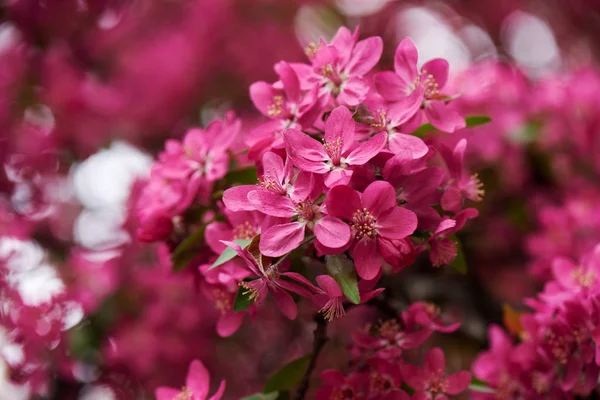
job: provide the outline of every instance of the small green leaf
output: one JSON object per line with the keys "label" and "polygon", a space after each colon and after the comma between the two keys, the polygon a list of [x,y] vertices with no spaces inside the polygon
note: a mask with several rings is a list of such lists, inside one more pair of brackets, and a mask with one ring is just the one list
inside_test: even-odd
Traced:
{"label": "small green leaf", "polygon": [[360,296],[357,284],[357,279],[355,269],[352,261],[342,254],[343,255],[336,255],[326,256],[326,268],[328,272],[336,281],[344,294],[348,299],[350,301],[355,304],[360,304]]}
{"label": "small green leaf", "polygon": [[[225,263],[229,261],[237,256],[237,252],[233,248],[227,247],[221,254],[214,263],[213,263],[209,269],[210,270]],[[232,241],[239,245],[243,249],[249,246],[253,239],[236,239]]]}
{"label": "small green leaf", "polygon": [[455,242],[457,249],[457,256],[449,265],[453,268],[458,272],[462,274],[466,274],[468,270],[464,254],[461,243],[458,238],[455,237],[451,239]]}
{"label": "small green leaf", "polygon": [[284,366],[273,375],[269,379],[265,385],[263,392],[269,393],[275,391],[291,390],[302,378],[308,367],[312,355],[308,353],[308,355],[290,362]]}
{"label": "small green leaf", "polygon": [[204,224],[200,229],[192,233],[177,246],[173,252],[171,256],[172,266],[173,271],[178,271],[184,268],[192,259],[196,254],[195,247],[204,240],[204,235],[206,227]]}
{"label": "small green leaf", "polygon": [[256,393],[252,395],[245,397],[244,397],[240,400],[274,400],[278,398],[279,393],[277,392],[272,392],[267,394],[263,393]]}
{"label": "small green leaf", "polygon": [[240,286],[236,295],[234,302],[234,311],[237,312],[245,310],[253,304],[254,300],[250,298],[250,294],[247,289],[242,286]]}
{"label": "small green leaf", "polygon": [[425,133],[430,132],[435,130],[435,129],[432,124],[428,123],[422,125],[416,130],[411,134],[414,136],[416,136],[420,138],[423,138]]}
{"label": "small green leaf", "polygon": [[257,177],[257,171],[256,167],[252,166],[250,167],[231,170],[226,174],[224,178],[227,182],[241,184],[252,184],[256,183]]}
{"label": "small green leaf", "polygon": [[469,389],[472,391],[487,393],[494,393],[495,391],[487,385],[487,383],[478,379],[474,377],[473,377],[469,386]]}

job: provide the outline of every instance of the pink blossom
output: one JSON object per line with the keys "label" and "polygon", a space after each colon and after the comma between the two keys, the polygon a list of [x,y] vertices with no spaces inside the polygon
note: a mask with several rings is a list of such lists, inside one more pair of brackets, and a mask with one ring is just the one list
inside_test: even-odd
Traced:
{"label": "pink blossom", "polygon": [[441,93],[448,79],[448,64],[446,60],[440,59],[434,59],[427,62],[418,71],[418,50],[410,38],[405,38],[398,46],[395,53],[394,64],[395,72],[383,72],[376,74],[375,83],[379,93],[387,101],[393,103],[400,103],[403,108],[412,111],[415,116],[410,126],[419,126],[424,115],[433,126],[443,131],[453,132],[466,126],[463,118],[446,104],[452,97]]}
{"label": "pink blossom", "polygon": [[451,263],[456,258],[458,251],[456,243],[449,237],[462,229],[468,220],[477,217],[478,213],[477,209],[469,208],[461,211],[457,214],[454,219],[447,218],[441,221],[438,226],[433,235],[429,238],[428,242],[430,247],[430,260],[433,265],[437,267]]}
{"label": "pink blossom", "polygon": [[199,360],[194,360],[190,365],[187,377],[186,378],[186,384],[181,390],[164,387],[159,387],[156,391],[157,400],[218,400],[222,398],[225,387],[225,381],[221,381],[217,392],[210,397],[208,397],[210,378],[209,373],[203,364]]}
{"label": "pink blossom", "polygon": [[315,85],[319,88],[321,94],[331,94],[338,105],[356,106],[366,97],[369,88],[368,82],[364,77],[377,63],[382,55],[383,43],[380,37],[371,37],[358,41],[359,30],[357,29],[352,33],[345,27],[341,26],[329,45],[322,38],[319,45],[312,44],[305,50],[312,62],[312,66],[304,64],[290,64],[297,72],[303,87],[309,88]]}
{"label": "pink blossom", "polygon": [[[316,293],[313,297],[313,301],[317,306],[321,307],[320,312],[324,314],[325,318],[329,321],[344,316],[345,312],[343,305],[345,297],[338,283],[330,275],[320,275],[315,278],[319,287],[314,289]],[[358,285],[361,303],[365,303],[383,291],[383,288],[371,290],[372,286],[376,283],[376,280],[369,281],[361,280]]]}
{"label": "pink blossom", "polygon": [[421,302],[417,302],[412,304],[411,304],[407,311],[402,312],[402,319],[405,325],[412,328],[416,325],[434,331],[446,333],[450,333],[455,331],[461,326],[460,322],[456,322],[445,326],[440,316],[440,308],[431,303]]}
{"label": "pink blossom", "polygon": [[414,400],[444,400],[448,399],[448,395],[456,395],[467,390],[471,380],[471,375],[468,371],[463,371],[446,376],[446,363],[444,354],[442,350],[438,348],[431,349],[426,357],[423,369],[417,367],[409,364],[403,366],[402,371],[406,383],[416,391],[412,398]]}
{"label": "pink blossom", "polygon": [[306,134],[294,129],[289,129],[284,132],[284,140],[288,155],[292,160],[295,166],[304,171],[320,174],[325,174],[325,184],[329,187],[339,184],[348,184],[353,173],[349,166],[363,165],[380,152],[385,145],[386,133],[382,132],[364,142],[356,142],[355,137],[355,123],[350,112],[346,107],[340,106],[333,110],[326,122],[325,129],[324,143],[319,142]]}
{"label": "pink blossom", "polygon": [[[390,243],[383,243],[387,240],[402,240],[414,232],[417,226],[417,216],[412,212],[396,205],[396,192],[390,183],[382,181],[375,181],[368,186],[362,194],[346,186],[337,186],[331,189],[326,199],[327,209],[331,215],[345,220],[350,224],[354,240],[350,252],[353,257],[358,275],[365,280],[373,279],[378,273],[381,267],[381,256],[385,260],[394,256],[388,249]],[[393,258],[392,263],[397,262]]]}

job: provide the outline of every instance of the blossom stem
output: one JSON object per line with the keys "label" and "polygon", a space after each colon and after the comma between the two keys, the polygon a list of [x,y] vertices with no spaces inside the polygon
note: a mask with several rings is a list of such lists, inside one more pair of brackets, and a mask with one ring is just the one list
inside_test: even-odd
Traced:
{"label": "blossom stem", "polygon": [[317,325],[314,331],[314,335],[312,355],[305,373],[298,387],[294,400],[302,400],[306,397],[310,384],[310,379],[317,362],[319,355],[327,341],[329,340],[327,336],[327,321],[321,313],[316,313],[314,319],[314,320]]}

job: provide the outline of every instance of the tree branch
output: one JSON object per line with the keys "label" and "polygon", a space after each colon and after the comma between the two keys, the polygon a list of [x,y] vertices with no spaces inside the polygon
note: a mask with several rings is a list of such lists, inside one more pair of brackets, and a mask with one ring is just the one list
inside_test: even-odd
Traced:
{"label": "tree branch", "polygon": [[306,371],[300,383],[294,399],[297,400],[304,400],[310,385],[310,379],[317,362],[320,352],[328,340],[327,333],[327,321],[321,313],[317,313],[314,318],[314,320],[317,325],[314,331],[314,339],[313,343],[312,356],[310,360]]}

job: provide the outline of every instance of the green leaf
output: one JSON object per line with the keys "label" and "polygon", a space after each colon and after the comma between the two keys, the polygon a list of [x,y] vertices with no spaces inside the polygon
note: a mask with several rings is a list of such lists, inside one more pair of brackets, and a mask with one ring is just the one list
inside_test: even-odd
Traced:
{"label": "green leaf", "polygon": [[[470,116],[465,118],[466,127],[474,127],[482,125],[490,122],[493,120],[487,116]],[[431,123],[427,123],[420,126],[417,130],[413,132],[413,135],[422,138],[426,135],[423,134],[437,130]]]}
{"label": "green leaf", "polygon": [[487,393],[494,393],[495,391],[487,385],[487,383],[478,379],[474,377],[473,377],[469,386],[469,389],[472,391]]}
{"label": "green leaf", "polygon": [[274,400],[278,398],[279,393],[277,392],[272,392],[267,394],[263,393],[256,393],[252,395],[245,397],[244,397],[240,400]]}
{"label": "green leaf", "polygon": [[360,304],[360,296],[357,284],[357,278],[353,262],[344,255],[336,255],[326,256],[326,268],[328,272],[336,281],[344,294],[348,299],[350,301],[355,304]]}
{"label": "green leaf", "polygon": [[263,392],[268,393],[275,391],[289,390],[299,383],[306,371],[312,355],[308,353],[308,355],[290,362],[284,366],[273,375],[269,379],[265,385]]}
{"label": "green leaf", "polygon": [[225,175],[224,179],[229,182],[233,183],[242,184],[252,184],[256,183],[257,179],[257,171],[256,167],[252,166],[250,167],[231,170]]}
{"label": "green leaf", "polygon": [[473,127],[483,125],[491,122],[492,120],[490,117],[486,116],[470,116],[465,118],[466,123],[466,127]]}
{"label": "green leaf", "polygon": [[192,233],[176,247],[171,256],[171,260],[173,264],[172,268],[174,271],[178,271],[184,268],[192,259],[196,254],[195,247],[204,240],[204,235],[206,227],[204,224],[200,229]]}
{"label": "green leaf", "polygon": [[[231,260],[237,256],[237,252],[233,248],[227,247],[221,254],[214,263],[213,263],[209,269],[210,270],[227,262]],[[239,245],[243,249],[249,246],[253,239],[236,239],[232,241]]]}
{"label": "green leaf", "polygon": [[457,249],[457,256],[449,265],[453,268],[458,272],[462,274],[466,274],[468,270],[464,254],[461,243],[458,238],[455,237],[451,239],[455,242]]}
{"label": "green leaf", "polygon": [[240,286],[236,295],[234,302],[234,311],[237,312],[245,310],[253,304],[254,300],[250,298],[250,294],[247,289],[242,286]]}

